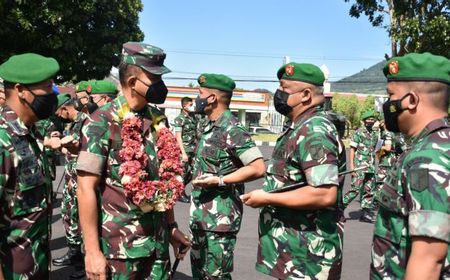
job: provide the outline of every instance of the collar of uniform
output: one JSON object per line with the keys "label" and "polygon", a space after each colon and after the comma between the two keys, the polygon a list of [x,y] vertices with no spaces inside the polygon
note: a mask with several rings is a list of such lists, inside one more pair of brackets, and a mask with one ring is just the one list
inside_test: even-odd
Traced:
{"label": "collar of uniform", "polygon": [[16,113],[7,106],[5,106],[3,110],[2,115],[5,120],[6,125],[11,128],[13,133],[19,136],[24,136],[30,133],[30,129],[26,126]]}
{"label": "collar of uniform", "polygon": [[301,123],[302,123],[312,115],[318,112],[323,111],[323,105],[317,105],[317,106],[309,108],[298,116],[296,120],[295,120],[291,123],[291,127],[289,127],[293,129]]}
{"label": "collar of uniform", "polygon": [[418,143],[428,135],[439,129],[443,128],[447,128],[450,127],[449,120],[446,118],[440,118],[442,119],[437,119],[432,121],[421,131],[417,137],[412,138],[412,145],[416,145]]}
{"label": "collar of uniform", "polygon": [[74,123],[77,123],[84,119],[84,117],[85,113],[80,111],[79,110],[74,121]]}
{"label": "collar of uniform", "polygon": [[226,110],[214,123],[214,126],[219,127],[223,127],[227,126],[229,122],[228,121],[232,114],[230,110]]}

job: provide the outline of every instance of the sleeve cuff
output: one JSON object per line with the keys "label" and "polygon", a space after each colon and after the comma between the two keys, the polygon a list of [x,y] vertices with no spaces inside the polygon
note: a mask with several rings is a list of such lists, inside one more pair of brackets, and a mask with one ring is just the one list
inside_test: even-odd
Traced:
{"label": "sleeve cuff", "polygon": [[306,178],[308,185],[315,187],[323,185],[339,185],[338,174],[338,167],[333,164],[324,164],[308,168],[305,172]]}
{"label": "sleeve cuff", "polygon": [[446,242],[450,242],[450,215],[444,212],[428,210],[419,210],[410,212],[408,221],[409,223],[409,232],[411,236],[422,236],[429,237],[445,241]]}
{"label": "sleeve cuff", "polygon": [[175,126],[173,125],[175,133],[176,132],[182,132],[182,127]]}
{"label": "sleeve cuff", "polygon": [[106,160],[107,159],[103,156],[88,152],[84,151],[81,151],[78,157],[76,168],[77,171],[83,171],[101,176]]}
{"label": "sleeve cuff", "polygon": [[253,147],[247,150],[239,156],[239,158],[245,166],[246,165],[247,165],[255,160],[259,158],[263,158],[263,156],[260,151],[257,147]]}
{"label": "sleeve cuff", "polygon": [[351,148],[352,147],[357,148],[358,146],[358,144],[356,142],[352,141],[350,143]]}

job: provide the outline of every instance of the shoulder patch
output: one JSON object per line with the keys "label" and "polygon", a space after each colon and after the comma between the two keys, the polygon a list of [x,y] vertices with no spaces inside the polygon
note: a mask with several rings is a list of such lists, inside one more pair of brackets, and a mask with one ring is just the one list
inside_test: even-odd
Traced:
{"label": "shoulder patch", "polygon": [[324,149],[325,148],[321,145],[313,145],[315,146],[311,146],[310,149],[311,158],[315,160],[317,160],[323,158],[325,154]]}
{"label": "shoulder patch", "polygon": [[428,188],[429,184],[429,170],[426,168],[421,168],[419,169],[411,169],[408,175],[410,184],[412,190],[418,191],[420,192]]}

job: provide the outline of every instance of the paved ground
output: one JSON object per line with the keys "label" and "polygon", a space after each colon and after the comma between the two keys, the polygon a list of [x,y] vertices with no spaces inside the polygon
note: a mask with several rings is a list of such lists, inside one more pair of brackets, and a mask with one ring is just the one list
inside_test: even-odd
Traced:
{"label": "paved ground", "polygon": [[[346,213],[347,221],[345,227],[344,254],[344,261],[342,279],[346,280],[363,279],[368,279],[368,273],[370,261],[370,248],[372,237],[373,225],[359,222],[358,219],[360,215],[359,208],[359,203],[355,201],[347,208]],[[241,230],[238,236],[237,245],[235,251],[235,265],[233,278],[239,280],[255,280],[274,279],[255,271],[254,264],[256,259],[257,243],[257,232],[258,210],[246,207],[244,211],[244,217]],[[60,211],[59,207],[54,210],[53,225],[53,237],[51,245],[53,258],[63,255],[66,251],[66,246],[63,227],[61,222]],[[181,230],[188,233],[189,204],[179,203],[175,206],[176,216]],[[190,262],[188,258],[179,264],[175,279],[191,279]],[[67,267],[63,268],[57,267],[53,267],[52,278],[60,280],[68,279],[72,269]],[[250,191],[261,187],[263,180],[258,180],[247,184],[247,190]],[[270,156],[273,147],[262,147],[261,149],[266,158]],[[62,171],[62,167],[58,167],[58,177],[54,184],[55,189]],[[59,192],[57,205],[59,206],[61,199],[61,195]],[[346,190],[349,186],[349,176],[346,181]]]}

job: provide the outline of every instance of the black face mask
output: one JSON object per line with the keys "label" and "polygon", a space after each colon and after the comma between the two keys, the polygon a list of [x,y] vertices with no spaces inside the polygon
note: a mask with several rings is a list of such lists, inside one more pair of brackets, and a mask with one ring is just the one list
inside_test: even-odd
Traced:
{"label": "black face mask", "polygon": [[205,109],[208,104],[208,98],[213,95],[209,95],[209,96],[205,98],[201,98],[197,97],[195,100],[195,112],[198,114],[204,115],[205,113]]}
{"label": "black face mask", "polygon": [[147,91],[145,95],[145,98],[148,103],[157,104],[162,104],[165,102],[168,92],[168,90],[166,86],[162,80],[161,80],[156,83],[149,85],[141,80],[139,79],[138,78],[139,81],[148,87]]}
{"label": "black face mask", "polygon": [[67,124],[67,123],[71,123],[72,121],[68,119],[58,116],[58,120],[59,122]]}
{"label": "black face mask", "polygon": [[74,99],[74,106],[75,110],[79,111],[80,112],[82,111],[85,106],[86,105],[82,103],[80,99],[76,99],[75,101]]}
{"label": "black face mask", "polygon": [[293,109],[292,107],[287,104],[287,102],[289,95],[287,92],[277,89],[274,96],[274,104],[276,111],[285,116],[287,116]]}
{"label": "black face mask", "polygon": [[386,101],[383,105],[383,110],[385,121],[385,125],[386,129],[392,132],[400,132],[400,130],[398,124],[398,118],[401,112],[402,112],[407,109],[405,109],[401,108],[401,103],[403,99],[407,97],[410,93],[405,94],[401,99],[397,100],[390,100]]}
{"label": "black face mask", "polygon": [[365,126],[368,131],[372,131],[372,130],[374,123],[372,122],[368,122],[370,123],[365,123]]}
{"label": "black face mask", "polygon": [[45,94],[46,95],[37,95],[29,89],[28,89],[30,93],[34,96],[34,99],[31,104],[28,101],[24,100],[27,105],[29,106],[36,116],[40,120],[49,118],[51,115],[55,113],[58,101],[57,97],[53,92]]}
{"label": "black face mask", "polygon": [[86,104],[85,105],[89,113],[90,114],[94,112],[96,110],[97,110],[99,106],[98,107],[97,103],[93,102],[92,98],[90,98],[88,103]]}

